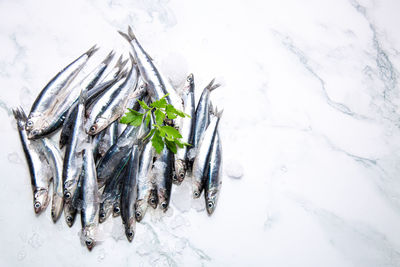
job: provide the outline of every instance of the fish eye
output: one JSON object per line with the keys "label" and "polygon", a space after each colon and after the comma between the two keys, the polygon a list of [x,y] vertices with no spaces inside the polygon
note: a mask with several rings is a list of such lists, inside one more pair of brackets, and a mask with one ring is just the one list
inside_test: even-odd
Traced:
{"label": "fish eye", "polygon": [[66,192],[64,195],[65,198],[68,199],[71,197],[71,193],[70,192]]}
{"label": "fish eye", "polygon": [[41,203],[37,201],[37,203],[36,201],[34,205],[35,209],[39,209],[41,207]]}
{"label": "fish eye", "polygon": [[40,132],[38,130],[34,130],[31,132],[32,135],[36,135]]}
{"label": "fish eye", "polygon": [[195,197],[199,197],[199,192],[197,191],[195,191],[194,194]]}
{"label": "fish eye", "polygon": [[115,212],[113,213],[119,213],[120,211],[119,207],[114,207],[113,211]]}
{"label": "fish eye", "polygon": [[67,220],[68,223],[71,223],[72,221],[72,217],[71,216],[67,216],[66,220]]}
{"label": "fish eye", "polygon": [[156,204],[154,203],[156,202],[154,198],[151,198],[150,201],[152,204]]}
{"label": "fish eye", "polygon": [[85,242],[88,247],[92,246],[93,243],[92,240],[89,239],[85,241]]}
{"label": "fish eye", "polygon": [[165,202],[164,201],[161,205],[161,206],[163,209],[167,208],[167,203]]}
{"label": "fish eye", "polygon": [[182,172],[179,174],[180,178],[184,178],[185,176],[185,174],[186,173]]}
{"label": "fish eye", "polygon": [[33,125],[33,121],[29,120],[27,123],[28,128],[29,127],[32,127]]}
{"label": "fish eye", "polygon": [[55,217],[55,213],[52,209],[51,211],[51,216],[54,217]]}
{"label": "fish eye", "polygon": [[90,132],[94,133],[96,130],[96,126],[92,126],[90,129]]}
{"label": "fish eye", "polygon": [[105,218],[105,214],[106,215],[103,211],[101,214],[100,212],[100,216],[101,218]]}
{"label": "fish eye", "polygon": [[127,235],[129,236],[127,237],[133,237],[134,233],[132,231],[128,231]]}
{"label": "fish eye", "polygon": [[135,215],[136,215],[137,218],[140,218],[141,216],[141,212],[140,211],[136,211]]}
{"label": "fish eye", "polygon": [[210,201],[211,202],[208,202],[207,206],[208,204],[208,208],[213,208],[214,204]]}
{"label": "fish eye", "polygon": [[177,178],[174,174],[173,179],[175,182],[177,179]]}

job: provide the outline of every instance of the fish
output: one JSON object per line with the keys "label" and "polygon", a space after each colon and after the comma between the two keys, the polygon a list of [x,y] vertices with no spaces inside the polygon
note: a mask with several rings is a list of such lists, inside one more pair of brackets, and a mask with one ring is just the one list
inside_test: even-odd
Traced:
{"label": "fish", "polygon": [[59,95],[63,95],[71,91],[70,84],[85,65],[89,59],[98,49],[95,45],[93,47],[76,59],[56,75],[42,90],[32,105],[25,128],[28,133],[28,138],[31,139],[37,138],[48,133],[53,128],[49,128],[49,113],[54,107]]}
{"label": "fish", "polygon": [[34,213],[39,214],[45,210],[48,205],[49,201],[49,196],[48,196],[51,177],[51,173],[49,171],[49,164],[43,152],[43,145],[41,141],[37,140],[30,140],[25,129],[27,121],[27,116],[22,108],[13,109],[13,114],[17,123],[17,127],[20,139],[25,156],[26,160],[28,164],[33,195],[33,201]]}
{"label": "fish", "polygon": [[135,211],[135,203],[137,196],[137,178],[138,174],[140,153],[139,146],[135,144],[132,149],[129,161],[127,168],[127,174],[124,178],[122,186],[121,196],[120,203],[121,211],[121,215],[125,230],[125,233],[128,240],[130,243],[132,241],[135,235],[136,228]]}
{"label": "fish", "polygon": [[208,214],[212,215],[216,207],[220,190],[222,183],[222,147],[220,138],[218,130],[213,142],[209,161],[207,169],[207,174],[205,184],[205,194],[206,209]]}
{"label": "fish", "polygon": [[[193,74],[189,74],[187,77],[182,90],[182,98],[184,102],[184,113],[188,114],[191,118],[185,118],[181,120],[181,124],[179,128],[182,136],[181,141],[191,144],[193,143],[193,138],[195,122],[195,96],[194,89],[195,87]],[[176,175],[174,176],[173,183],[178,185],[182,183],[186,175],[186,172],[188,168],[188,160],[189,162],[188,153],[189,147],[185,146],[182,148],[178,148],[175,157],[175,167]]]}
{"label": "fish", "polygon": [[72,199],[68,201],[64,201],[64,212],[65,220],[68,226],[72,227],[75,221],[78,210],[80,210],[82,206],[81,194],[82,190],[82,182],[81,175],[79,175],[79,177],[77,187]]}
{"label": "fish", "polygon": [[114,204],[118,203],[118,208],[115,212],[116,214],[120,212],[119,207],[119,203],[121,191],[121,182],[123,178],[126,173],[127,167],[127,163],[119,172],[106,182],[102,196],[102,201],[100,205],[100,209],[99,222],[102,223],[114,212],[116,205]]}
{"label": "fish", "polygon": [[167,211],[169,204],[171,193],[172,182],[174,173],[174,154],[165,146],[160,156],[155,162],[153,168],[153,175],[155,175],[155,180],[157,188],[157,192],[158,202],[162,211],[166,212]]}
{"label": "fish", "polygon": [[200,141],[204,132],[209,125],[210,117],[209,115],[212,108],[210,104],[210,93],[217,88],[220,87],[220,84],[214,84],[215,80],[214,78],[204,89],[199,100],[198,104],[196,108],[195,117],[195,123],[193,137],[193,146],[192,148],[197,150],[199,146]]}
{"label": "fish", "polygon": [[114,91],[112,87],[104,93],[101,98],[92,105],[86,113],[87,121],[85,129],[87,134],[94,135],[106,128],[110,124],[121,117],[126,111],[127,106],[129,99],[135,92],[137,86],[139,73],[134,61],[131,56],[131,68],[125,79],[121,82],[118,81],[113,87],[116,87]]}
{"label": "fish", "polygon": [[101,139],[100,139],[98,151],[100,157],[104,156],[105,154],[112,145],[115,144],[118,138],[118,126],[119,122],[117,121],[115,121],[109,125],[104,131],[103,129],[104,135]]}
{"label": "fish", "polygon": [[140,75],[144,81],[147,85],[147,90],[153,102],[161,99],[164,95],[168,94],[166,100],[168,103],[173,105],[176,109],[183,110],[183,101],[167,79],[165,79],[158,69],[155,64],[151,58],[138,41],[131,28],[132,27],[128,27],[128,34],[119,31],[120,34],[128,41],[132,48],[132,50],[140,72]]}
{"label": "fish", "polygon": [[196,198],[200,197],[201,194],[204,187],[205,180],[207,173],[207,167],[209,160],[213,143],[216,135],[219,122],[222,115],[223,111],[218,112],[216,109],[211,115],[210,123],[207,128],[203,135],[202,139],[200,141],[198,148],[198,152],[193,164],[192,174],[193,178],[193,182],[192,186],[193,190],[193,197]]}
{"label": "fish", "polygon": [[146,212],[149,198],[152,189],[151,184],[152,182],[150,178],[152,165],[153,165],[153,160],[154,152],[151,141],[147,141],[144,145],[143,150],[140,157],[140,164],[139,168],[137,181],[138,193],[137,199],[135,205],[135,213],[136,221],[140,222],[143,218]]}
{"label": "fish", "polygon": [[[101,80],[98,85],[97,85],[92,89],[88,91],[88,95],[87,99],[85,103],[85,107],[88,108],[94,102],[107,90],[114,84],[119,80],[125,77],[127,73],[121,73],[122,68],[124,67],[127,61],[123,61],[121,56],[114,68],[103,78]],[[59,145],[60,149],[65,145],[71,132],[72,126],[74,123],[74,113],[77,109],[78,103],[75,103],[69,110],[64,121],[60,137]]]}
{"label": "fish", "polygon": [[62,213],[63,209],[63,185],[62,180],[63,160],[61,152],[55,144],[51,140],[46,138],[41,138],[43,139],[39,139],[42,144],[44,153],[52,169],[53,193],[52,197],[51,214],[52,219],[55,224],[60,217]]}
{"label": "fish", "polygon": [[[80,95],[78,107],[75,118],[75,123],[73,127],[67,143],[65,153],[63,165],[63,171],[62,175],[64,194],[64,204],[67,205],[67,208],[71,208],[71,201],[76,200],[75,194],[77,194],[78,183],[80,179],[81,170],[82,170],[83,153],[82,145],[85,141],[87,137],[83,127],[84,121],[84,117],[85,101],[87,97],[87,91],[83,90]],[[66,218],[68,224],[68,215]]]}
{"label": "fish", "polygon": [[[89,140],[88,140],[83,151],[83,167],[81,176],[82,184],[82,203],[81,214],[82,236],[87,248],[90,250],[95,246],[96,242],[96,237],[99,219],[99,203],[100,205],[99,197],[96,173],[95,163],[93,155],[93,149],[91,144]],[[91,140],[91,137],[87,138]]]}

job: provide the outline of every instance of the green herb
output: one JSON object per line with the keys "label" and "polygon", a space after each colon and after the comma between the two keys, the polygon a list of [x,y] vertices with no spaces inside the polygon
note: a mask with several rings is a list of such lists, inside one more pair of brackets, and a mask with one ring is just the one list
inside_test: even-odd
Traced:
{"label": "green herb", "polygon": [[143,139],[151,138],[151,142],[157,153],[161,153],[165,144],[168,149],[174,153],[177,153],[177,146],[181,148],[191,145],[180,140],[182,136],[177,129],[164,123],[165,119],[173,120],[177,118],[178,116],[184,118],[186,117],[191,118],[188,114],[176,109],[173,105],[167,103],[165,98],[169,95],[167,94],[160,99],[151,103],[149,107],[145,102],[138,100],[138,102],[145,111],[144,114],[131,109],[121,118],[120,123],[127,124],[133,126],[140,126],[143,122],[147,126],[150,122],[151,117],[153,113],[155,117],[155,121],[148,135]]}

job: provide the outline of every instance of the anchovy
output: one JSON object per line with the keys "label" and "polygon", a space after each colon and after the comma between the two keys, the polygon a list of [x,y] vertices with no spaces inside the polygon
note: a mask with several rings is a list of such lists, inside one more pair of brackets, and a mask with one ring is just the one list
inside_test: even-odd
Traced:
{"label": "anchovy", "polygon": [[[184,85],[182,92],[182,96],[184,103],[184,112],[192,118],[185,118],[181,120],[181,124],[179,128],[182,136],[182,141],[191,144],[193,143],[193,139],[195,120],[195,110],[194,77],[191,73],[187,78]],[[175,166],[176,176],[174,176],[173,182],[178,185],[182,182],[185,177],[188,166],[188,147],[184,146],[183,148],[178,148],[177,152],[175,156]]]}
{"label": "anchovy", "polygon": [[30,173],[33,196],[34,210],[36,214],[38,214],[45,210],[48,204],[49,200],[48,194],[50,183],[51,176],[48,170],[49,166],[46,158],[43,153],[43,149],[41,141],[35,140],[29,140],[25,129],[27,120],[27,117],[25,113],[22,108],[17,109],[13,109],[13,113],[17,123],[17,126],[21,142],[29,169]]}
{"label": "anchovy", "polygon": [[100,140],[99,144],[98,151],[100,157],[104,156],[105,154],[112,145],[115,144],[118,138],[118,126],[119,122],[117,121],[112,122],[107,128],[103,130],[104,134]]}
{"label": "anchovy", "polygon": [[81,176],[80,174],[77,184],[78,182],[77,187],[73,196],[73,198],[68,201],[64,201],[64,213],[66,222],[69,227],[72,227],[75,221],[78,210],[80,210],[82,206],[81,194],[82,190],[82,181]]}
{"label": "anchovy", "polygon": [[131,57],[132,66],[125,80],[121,83],[118,82],[112,87],[117,86],[116,90],[111,90],[111,88],[106,92],[103,95],[98,101],[94,103],[87,114],[86,132],[91,135],[95,135],[96,134],[105,128],[110,124],[121,117],[126,111],[126,106],[131,95],[133,95],[135,91],[137,85],[138,79],[138,72],[137,68],[134,63],[133,59]]}
{"label": "anchovy", "polygon": [[[100,205],[100,209],[99,222],[101,223],[105,221],[113,212],[116,206],[115,206],[119,201],[119,199],[121,192],[120,188],[121,182],[126,172],[127,168],[126,169],[127,164],[125,164],[125,166],[114,176],[106,182],[102,196],[102,201]],[[119,210],[116,210],[115,214],[119,214]]]}
{"label": "anchovy", "polygon": [[72,82],[91,56],[98,50],[95,45],[83,54],[78,58],[71,63],[56,75],[42,90],[39,95],[36,99],[32,106],[26,125],[26,129],[28,133],[28,138],[35,138],[40,135],[44,134],[44,127],[48,126],[43,124],[48,118],[49,112],[54,106],[55,101],[60,94],[64,94],[70,91],[69,85]]}
{"label": "anchovy", "polygon": [[208,165],[207,175],[205,185],[205,193],[206,209],[209,215],[212,215],[216,207],[221,186],[222,182],[222,147],[218,131],[217,129],[217,133],[215,137],[213,142],[212,147],[210,158]]}
{"label": "anchovy", "polygon": [[82,203],[81,216],[82,232],[82,236],[87,247],[90,250],[95,246],[96,242],[96,234],[98,226],[99,214],[99,198],[95,164],[94,160],[92,147],[90,143],[86,143],[83,153],[83,167],[81,179],[82,179]]}
{"label": "anchovy", "polygon": [[209,161],[210,156],[213,143],[216,135],[219,122],[222,115],[222,111],[220,112],[215,111],[212,115],[210,123],[203,135],[202,139],[199,144],[198,148],[198,152],[193,164],[193,168],[192,172],[193,178],[193,197],[196,198],[200,197],[201,192],[202,192],[207,174],[207,165]]}
{"label": "anchovy", "polygon": [[173,167],[174,169],[174,154],[165,146],[160,156],[155,162],[152,170],[155,177],[155,181],[157,186],[157,190],[158,200],[160,207],[164,212],[167,211],[169,204],[171,192],[172,183],[174,172]]}
{"label": "anchovy", "polygon": [[135,209],[134,205],[137,197],[137,178],[139,166],[140,151],[138,145],[134,145],[132,149],[131,154],[127,168],[127,174],[124,178],[121,195],[121,215],[123,223],[125,228],[125,233],[127,238],[130,242],[134,239],[136,225],[135,216]]}
{"label": "anchovy", "polygon": [[162,74],[158,70],[151,58],[143,48],[133,33],[131,27],[128,27],[128,34],[118,31],[130,44],[142,78],[147,85],[148,85],[147,90],[153,101],[161,99],[164,95],[169,94],[166,98],[167,102],[172,105],[179,110],[183,110],[183,104],[182,100],[167,79],[163,78]]}
{"label": "anchovy", "polygon": [[[123,67],[126,63],[126,61],[122,61],[121,62],[122,58],[120,58],[115,66],[99,83],[99,84],[92,89],[88,91],[88,96],[85,105],[86,109],[94,102],[107,90],[120,79],[124,77],[125,74],[122,74],[121,71]],[[64,121],[60,137],[59,145],[61,149],[68,140],[68,137],[71,133],[72,126],[74,123],[74,113],[77,109],[78,103],[75,103],[69,110]]]}
{"label": "anchovy", "polygon": [[213,79],[204,89],[201,96],[196,109],[195,116],[195,123],[193,137],[193,148],[197,150],[201,139],[204,132],[209,124],[210,118],[209,114],[211,109],[210,100],[210,93],[221,85],[217,84],[214,85],[215,78]]}
{"label": "anchovy", "polygon": [[[83,158],[82,151],[82,145],[85,141],[86,135],[84,131],[83,125],[84,121],[84,105],[87,95],[87,91],[82,91],[81,95],[79,99],[78,109],[76,113],[75,120],[71,134],[67,143],[66,148],[63,167],[63,176],[64,200],[66,205],[70,206],[72,200],[76,199],[74,194],[77,194],[77,189],[82,167],[82,162]],[[67,215],[67,224],[70,218]]]}
{"label": "anchovy", "polygon": [[51,212],[51,216],[54,223],[58,220],[62,213],[63,209],[63,185],[62,180],[63,160],[61,154],[61,152],[55,144],[51,140],[44,138],[39,140],[43,143],[43,149],[49,163],[52,168],[53,174],[53,191]]}
{"label": "anchovy", "polygon": [[104,129],[104,130],[100,132],[96,135],[93,138],[92,142],[93,146],[93,151],[96,164],[101,157],[101,156],[99,152],[101,140],[102,140],[106,133],[106,129]]}
{"label": "anchovy", "polygon": [[152,144],[149,140],[144,145],[143,151],[140,157],[140,164],[137,182],[138,188],[138,194],[137,199],[135,205],[135,216],[137,221],[140,222],[143,218],[146,212],[149,198],[152,189],[151,184],[152,181],[150,180],[151,168],[153,164],[153,158],[154,154]]}
{"label": "anchovy", "polygon": [[71,83],[87,62],[90,57],[98,50],[95,45],[86,52],[76,59],[66,67],[62,70],[55,76],[49,82],[42,90],[39,95],[36,99],[31,108],[26,127],[26,130],[29,131],[34,127],[35,118],[38,116],[42,116],[51,106],[53,102],[54,97],[61,92],[66,90]]}

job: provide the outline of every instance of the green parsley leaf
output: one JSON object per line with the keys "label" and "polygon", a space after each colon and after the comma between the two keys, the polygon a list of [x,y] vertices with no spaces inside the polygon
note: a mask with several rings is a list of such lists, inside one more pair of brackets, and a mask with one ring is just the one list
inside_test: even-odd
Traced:
{"label": "green parsley leaf", "polygon": [[178,138],[182,138],[182,137],[178,130],[177,131],[174,127],[168,126],[164,126],[160,127],[166,132],[166,134],[170,136],[171,137]]}
{"label": "green parsley leaf", "polygon": [[164,147],[164,142],[160,135],[159,136],[159,132],[156,130],[154,133],[152,140],[151,139],[152,145],[155,149],[157,153],[161,153]]}
{"label": "green parsley leaf", "polygon": [[134,110],[128,109],[131,111],[127,113],[126,113],[124,117],[121,118],[120,122],[126,124],[128,124],[134,126],[138,126],[141,124],[143,117],[144,114],[138,112]]}
{"label": "green parsley leaf", "polygon": [[177,153],[177,149],[176,145],[173,141],[165,140],[165,144],[166,144],[169,150],[175,154]]}
{"label": "green parsley leaf", "polygon": [[154,115],[155,113],[155,118],[156,122],[158,125],[162,125],[162,124],[164,121],[165,117],[165,113],[158,109],[156,109]]}
{"label": "green parsley leaf", "polygon": [[155,101],[149,105],[153,108],[165,108],[167,106],[167,102],[165,98],[162,98],[162,99]]}
{"label": "green parsley leaf", "polygon": [[178,116],[175,115],[175,108],[170,104],[168,104],[165,109],[166,112],[169,119],[174,119]]}
{"label": "green parsley leaf", "polygon": [[149,110],[152,108],[148,107],[148,106],[144,101],[138,100],[138,101],[140,105],[143,109]]}
{"label": "green parsley leaf", "polygon": [[151,114],[151,110],[150,110],[145,113],[146,115],[145,120],[145,124],[148,128],[150,121],[152,115]]}

